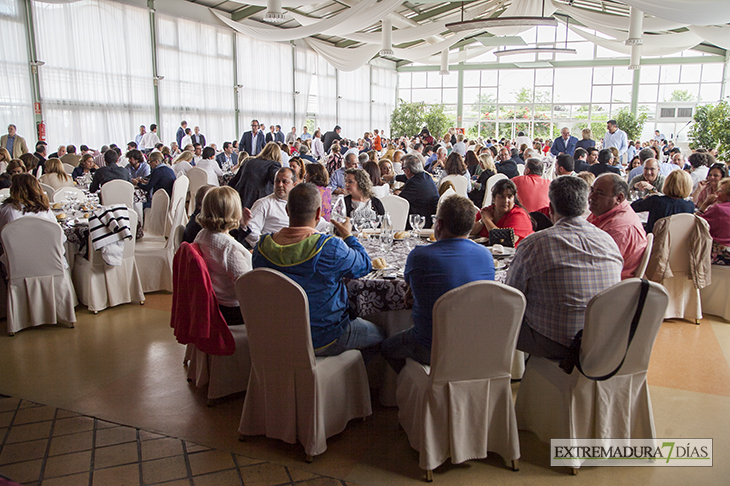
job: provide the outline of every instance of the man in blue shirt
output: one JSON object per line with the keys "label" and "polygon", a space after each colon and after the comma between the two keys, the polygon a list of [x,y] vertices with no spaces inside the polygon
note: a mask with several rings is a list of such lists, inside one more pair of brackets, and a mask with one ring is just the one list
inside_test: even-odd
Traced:
{"label": "man in blue shirt", "polygon": [[126,152],[126,157],[129,163],[126,168],[130,173],[131,180],[147,178],[150,173],[150,167],[144,160],[144,156],[140,150],[134,149]]}
{"label": "man in blue shirt", "polygon": [[172,190],[176,177],[174,171],[168,166],[162,163],[163,157],[162,152],[152,152],[149,156],[148,161],[151,171],[149,178],[147,182],[137,180],[137,187],[148,192],[147,202],[143,203],[143,207],[151,207],[152,196],[156,190],[165,190],[171,198],[172,196]]}
{"label": "man in blue shirt", "polygon": [[365,319],[349,317],[347,291],[342,278],[360,278],[371,271],[371,260],[363,247],[351,233],[349,217],[345,223],[332,222],[342,238],[319,233],[315,230],[321,214],[321,197],[316,185],[304,183],[295,186],[289,193],[286,208],[289,215],[289,226],[276,233],[264,235],[255,247],[252,260],[254,268],[265,267],[280,271],[302,286],[306,292],[309,304],[310,322],[313,348],[316,356],[331,356],[338,355],[349,349],[360,349],[366,362],[378,351],[378,345],[386,337],[383,329]]}
{"label": "man in blue shirt", "polygon": [[439,207],[434,232],[437,240],[435,244],[416,247],[408,256],[404,276],[412,291],[414,299],[412,314],[414,326],[389,338],[382,343],[381,350],[383,357],[397,373],[405,366],[406,358],[410,358],[422,364],[430,364],[432,336],[432,312],[434,304],[444,293],[467,283],[480,280],[494,280],[495,270],[493,257],[490,251],[468,239],[477,211],[469,199],[458,196],[451,196],[443,201]]}

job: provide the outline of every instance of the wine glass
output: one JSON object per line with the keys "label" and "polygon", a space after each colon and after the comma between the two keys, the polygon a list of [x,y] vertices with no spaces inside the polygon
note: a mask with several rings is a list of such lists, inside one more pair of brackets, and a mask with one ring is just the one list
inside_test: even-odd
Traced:
{"label": "wine glass", "polygon": [[420,216],[421,215],[415,214],[410,214],[409,217],[409,223],[411,227],[411,234],[416,237],[417,225],[417,221],[419,220]]}
{"label": "wine glass", "polygon": [[386,230],[382,230],[380,236],[381,249],[383,252],[387,252],[391,250],[393,242],[393,235],[392,231]]}
{"label": "wine glass", "polygon": [[425,225],[425,217],[421,215],[418,215],[415,222],[415,226],[417,234],[417,236],[420,236],[420,231],[422,230]]}

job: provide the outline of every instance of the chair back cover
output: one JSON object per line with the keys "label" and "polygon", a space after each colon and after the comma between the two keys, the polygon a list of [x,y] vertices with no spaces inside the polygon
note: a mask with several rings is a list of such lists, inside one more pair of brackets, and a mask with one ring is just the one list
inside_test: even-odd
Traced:
{"label": "chair back cover", "polygon": [[[639,278],[629,278],[601,292],[592,298],[587,307],[580,354],[583,371],[590,376],[602,376],[611,372],[620,364],[625,352],[628,341],[630,326],[638,304],[641,282]],[[617,375],[627,375],[647,370],[652,348],[669,300],[669,296],[665,288],[659,284],[650,281],[650,287],[636,332],[623,364]],[[621,302],[620,307],[615,304]]]}
{"label": "chair back cover", "polygon": [[[134,257],[134,253],[136,238],[136,228],[138,220],[138,216],[135,211],[129,210],[129,227],[132,234],[132,238],[124,239],[124,244],[123,259]],[[92,264],[102,264],[104,261],[101,255],[101,250],[93,250],[92,234],[90,233],[88,238],[89,260]]]}
{"label": "chair back cover", "polygon": [[669,257],[668,265],[674,275],[682,274],[686,274],[690,272],[689,256],[690,252],[689,243],[690,236],[694,227],[694,220],[695,216],[691,214],[676,214],[671,216],[669,227],[669,237],[671,241],[671,251]]}
{"label": "chair back cover", "polygon": [[182,201],[183,203],[183,208],[184,210],[186,197],[188,190],[190,181],[187,176],[183,175],[178,176],[173,185],[172,194],[170,198],[170,210],[172,214],[173,220],[175,217],[175,211],[177,210],[179,202]]}
{"label": "chair back cover", "polygon": [[55,324],[59,319],[68,322],[76,322],[74,307],[76,303],[74,289],[64,266],[65,259],[62,241],[62,230],[59,224],[34,216],[25,216],[7,224],[0,235],[7,260],[8,284],[8,332],[14,332],[23,328],[44,324]]}
{"label": "chair back cover", "polygon": [[190,196],[188,208],[188,213],[193,214],[195,207],[195,197],[198,189],[208,183],[208,175],[206,171],[198,167],[194,167],[185,174],[189,180],[189,190]]}
{"label": "chair back cover", "polygon": [[66,163],[63,163],[63,167],[65,172],[70,176],[71,176],[74,170],[74,166],[70,164]]}
{"label": "chair back cover", "polygon": [[438,203],[437,210],[439,209],[438,208],[445,199],[452,196],[457,195],[456,191],[455,191],[450,187],[449,186],[440,197]]}
{"label": "chair back cover", "polygon": [[173,295],[170,325],[174,330],[175,337],[180,344],[194,344],[199,350],[212,355],[232,355],[236,349],[234,339],[219,308],[208,269],[198,245],[184,242],[176,253],[173,262]]}
{"label": "chair back cover", "polygon": [[[185,208],[185,201],[178,201],[178,207],[176,208],[172,222],[172,228],[165,246],[169,249],[177,250],[182,242],[182,235],[184,234],[186,213]],[[182,232],[179,230],[182,226]]]}
{"label": "chair back cover", "polygon": [[170,199],[169,196],[165,190],[158,190],[153,193],[150,212],[146,212],[144,224],[144,229],[145,235],[162,236],[166,235],[165,230],[168,226],[167,217],[168,219]]}
{"label": "chair back cover", "polygon": [[508,178],[505,174],[499,173],[490,177],[486,182],[486,188],[483,203],[481,208],[486,207],[492,204],[492,189],[496,182],[502,179],[506,179]]}
{"label": "chair back cover", "polygon": [[653,232],[646,235],[647,240],[647,244],[643,255],[639,265],[635,272],[634,277],[639,278],[644,278],[645,273],[648,265],[652,250],[654,237]]}
{"label": "chair back cover", "polygon": [[6,198],[10,196],[10,189],[8,188],[1,188],[0,191],[0,196],[4,196]]}
{"label": "chair back cover", "polygon": [[386,212],[390,214],[392,224],[395,231],[400,231],[405,230],[410,206],[409,201],[399,196],[389,195],[382,198],[380,198]]}
{"label": "chair back cover", "polygon": [[131,212],[134,208],[134,186],[130,182],[120,179],[114,179],[102,185],[100,193],[101,205],[125,204]]}
{"label": "chair back cover", "polygon": [[[247,327],[251,351],[251,359],[254,367],[296,369],[314,369],[315,361],[309,324],[309,311],[306,293],[297,283],[282,273],[266,268],[258,268],[243,275],[236,281],[236,292],[241,308],[242,315]],[[261,296],[276,296],[277,301],[287,305],[274,305],[262,303]]]}
{"label": "chair back cover", "polygon": [[463,197],[467,197],[468,182],[464,176],[451,174],[453,175],[448,175],[442,178],[440,184],[447,182],[451,182],[452,183],[457,194]]}
{"label": "chair back cover", "polygon": [[444,294],[435,302],[433,310],[433,341],[431,355],[431,377],[434,382],[463,381],[482,379],[496,376],[509,375],[518,332],[523,316],[526,304],[525,296],[517,290],[500,283],[488,281],[479,281],[463,285]]}
{"label": "chair back cover", "polygon": [[76,194],[79,202],[83,203],[87,201],[87,197],[85,193],[81,189],[74,187],[62,187],[54,192],[52,202],[66,202],[66,195],[70,193]]}
{"label": "chair back cover", "polygon": [[40,183],[41,188],[46,194],[49,199],[49,201],[53,201],[53,196],[55,192],[55,189],[51,186],[47,184],[38,182]]}

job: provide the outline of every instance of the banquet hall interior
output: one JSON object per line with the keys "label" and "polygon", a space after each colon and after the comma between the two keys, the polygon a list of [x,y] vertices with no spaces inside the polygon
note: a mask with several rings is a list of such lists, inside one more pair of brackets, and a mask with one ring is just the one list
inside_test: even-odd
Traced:
{"label": "banquet hall interior", "polygon": [[[623,112],[647,115],[640,140],[649,141],[657,130],[688,154],[692,116],[698,107],[728,100],[730,72],[730,2],[719,0],[476,0],[464,2],[381,0],[252,0],[0,0],[0,128],[13,123],[31,147],[41,131],[51,149],[76,142],[96,149],[113,142],[123,147],[139,133],[139,125],[159,124],[158,136],[167,146],[183,120],[200,127],[208,140],[222,147],[224,141],[240,139],[252,119],[288,130],[342,127],[343,136],[356,139],[376,127],[389,137],[391,114],[403,102],[437,106],[472,138],[514,138],[521,131],[534,138],[554,139],[565,126],[577,135],[588,126],[600,140],[610,119]],[[129,303],[94,313],[78,305],[75,327],[49,326],[23,330],[12,337],[0,331],[0,485],[3,477],[24,485],[384,485],[421,484],[426,477],[399,421],[397,407],[381,405],[377,384],[372,384],[373,416],[351,421],[343,432],[327,439],[327,451],[307,463],[302,446],[259,436],[240,441],[238,431],[245,393],[214,400],[186,380],[185,347],[177,342],[170,326],[171,292],[146,292],[144,305]],[[730,324],[722,317],[706,313],[697,326],[693,320],[664,320],[653,349],[647,377],[657,437],[680,439],[713,438],[713,467],[584,467],[573,477],[568,468],[550,466],[550,448],[529,431],[519,431],[520,469],[514,472],[498,454],[453,465],[449,460],[433,472],[435,482],[452,485],[491,484],[724,484],[730,472],[730,421]],[[274,295],[261,305],[281,305]],[[513,395],[519,395],[520,381],[511,383]],[[540,25],[523,20],[542,17]],[[523,22],[495,22],[519,17]]]}

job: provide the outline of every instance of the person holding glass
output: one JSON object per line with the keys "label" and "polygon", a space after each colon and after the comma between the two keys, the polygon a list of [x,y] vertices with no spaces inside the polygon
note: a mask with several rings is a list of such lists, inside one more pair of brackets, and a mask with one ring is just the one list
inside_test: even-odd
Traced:
{"label": "person holding glass", "polygon": [[492,187],[492,196],[493,204],[480,210],[477,216],[477,220],[470,235],[476,236],[489,237],[489,231],[496,228],[512,228],[516,237],[515,248],[527,236],[533,233],[532,223],[529,215],[520,202],[517,193],[515,183],[508,179],[501,179]]}
{"label": "person holding glass", "polygon": [[717,194],[719,186],[719,182],[727,176],[727,169],[725,165],[726,164],[716,163],[709,169],[706,179],[698,182],[697,186],[692,196],[693,201],[698,208],[709,196]]}

